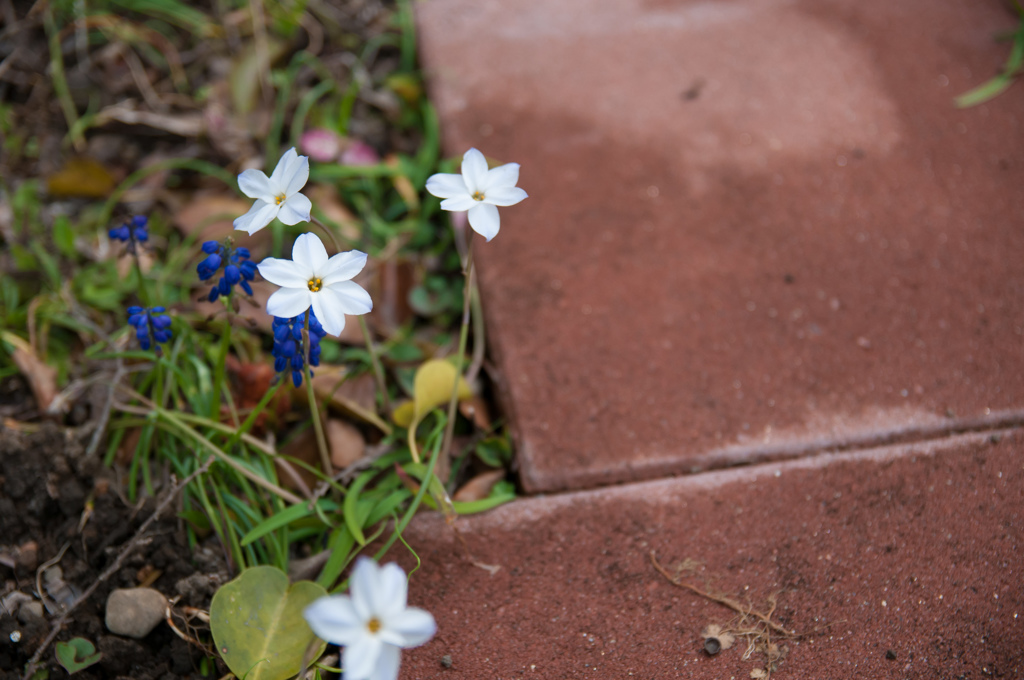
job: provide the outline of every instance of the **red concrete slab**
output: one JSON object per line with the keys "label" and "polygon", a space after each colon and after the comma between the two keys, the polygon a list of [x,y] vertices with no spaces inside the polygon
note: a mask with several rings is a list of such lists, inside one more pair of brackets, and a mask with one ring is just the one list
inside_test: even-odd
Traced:
{"label": "red concrete slab", "polygon": [[999,0],[830,0],[558,0],[427,0],[416,3],[423,57],[452,155],[474,145],[495,159],[522,163],[521,182],[531,199],[502,211],[502,231],[492,243],[477,245],[488,321],[518,439],[523,484],[531,491],[585,487],[882,438],[910,429],[955,430],[966,420],[995,414],[1017,419],[1024,404],[1024,167],[1021,129],[1024,88],[1017,84],[993,103],[957,111],[951,98],[995,74],[1010,51],[993,36],[1016,28],[1015,18]]}
{"label": "red concrete slab", "polygon": [[[668,582],[651,566],[650,551],[668,566],[693,559],[692,582],[760,609],[776,593],[775,622],[808,636],[795,640],[776,640],[790,649],[774,678],[813,678],[817,680],[1024,677],[1024,601],[1020,556],[1024,543],[1024,437],[1018,432],[993,443],[988,435],[966,435],[942,443],[836,454],[519,501],[482,516],[458,520],[458,527],[477,560],[501,567],[494,575],[469,563],[452,532],[438,516],[420,517],[405,535],[424,563],[410,581],[410,603],[428,608],[438,620],[438,635],[428,645],[405,653],[402,679],[641,678],[747,679],[764,660],[758,653],[743,661],[744,644],[711,657],[702,652],[701,631],[709,624],[728,624],[734,613]],[[391,553],[409,570],[417,563],[406,550]]]}

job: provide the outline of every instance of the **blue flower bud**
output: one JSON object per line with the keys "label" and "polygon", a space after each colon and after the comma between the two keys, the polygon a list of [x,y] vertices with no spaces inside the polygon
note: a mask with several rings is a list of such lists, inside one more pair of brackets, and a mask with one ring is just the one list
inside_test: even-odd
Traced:
{"label": "blue flower bud", "polygon": [[132,223],[134,227],[141,228],[146,228],[148,221],[148,217],[141,215],[137,215],[132,218]]}
{"label": "blue flower bud", "polygon": [[251,286],[248,281],[243,279],[240,283],[241,287],[245,291],[247,295],[252,296],[253,294],[253,290]]}
{"label": "blue flower bud", "polygon": [[292,375],[293,383],[296,388],[301,387],[303,379],[301,371],[297,370],[293,370]]}
{"label": "blue flower bud", "polygon": [[275,359],[275,372],[279,373],[284,371],[287,368],[288,362],[287,358],[280,356]]}
{"label": "blue flower bud", "polygon": [[231,286],[224,277],[220,277],[218,284],[218,290],[221,296],[226,296],[230,295],[231,290]]}
{"label": "blue flower bud", "polygon": [[[289,326],[281,324],[276,326],[273,330],[274,337],[277,342],[283,342],[290,334],[290,330]],[[275,319],[275,325],[279,319]]]}
{"label": "blue flower bud", "polygon": [[168,328],[171,324],[171,320],[169,316],[163,315],[165,316],[154,316],[152,319],[152,325],[157,329],[164,329]]}
{"label": "blue flower bud", "polygon": [[139,242],[143,242],[148,241],[148,230],[143,227],[136,227],[134,230],[134,236],[135,240]]}
{"label": "blue flower bud", "polygon": [[244,247],[240,247],[235,250],[236,257],[247,260],[251,257],[249,249]]}
{"label": "blue flower bud", "polygon": [[233,264],[229,264],[224,269],[224,277],[230,286],[236,285],[240,280],[241,277],[239,268]]}
{"label": "blue flower bud", "polygon": [[207,241],[202,244],[202,251],[207,254],[212,254],[217,253],[220,249],[220,244],[216,241]]}

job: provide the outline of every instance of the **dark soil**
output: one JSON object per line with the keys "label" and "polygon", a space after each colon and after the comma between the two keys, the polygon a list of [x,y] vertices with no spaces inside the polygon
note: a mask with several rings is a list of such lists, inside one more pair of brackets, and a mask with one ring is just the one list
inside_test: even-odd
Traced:
{"label": "dark soil", "polygon": [[[0,559],[4,577],[3,596],[16,589],[38,600],[37,571],[67,547],[58,563],[69,592],[49,591],[43,603],[51,608],[42,619],[0,612],[0,680],[20,678],[26,664],[62,612],[57,601],[70,602],[94,582],[155,509],[156,499],[149,497],[132,506],[122,497],[115,475],[98,460],[83,458],[87,437],[77,438],[75,431],[44,423],[37,432],[27,433],[8,428],[0,429]],[[109,634],[104,624],[105,602],[111,589],[134,586],[160,572],[150,585],[170,598],[180,596],[174,611],[186,605],[206,609],[217,585],[228,577],[223,556],[215,542],[190,551],[184,530],[174,516],[173,503],[141,544],[124,562],[124,566],[75,610],[57,640],[85,637],[103,654],[98,664],[76,674],[79,679],[127,677],[139,680],[201,676],[198,670],[205,653],[177,636],[165,622],[143,639],[137,640]],[[50,677],[65,677],[52,648],[45,650],[41,663],[49,668]],[[192,636],[208,640],[208,632],[191,630]],[[169,478],[163,479],[158,494],[171,487]],[[182,619],[175,619],[178,628],[186,630]]]}

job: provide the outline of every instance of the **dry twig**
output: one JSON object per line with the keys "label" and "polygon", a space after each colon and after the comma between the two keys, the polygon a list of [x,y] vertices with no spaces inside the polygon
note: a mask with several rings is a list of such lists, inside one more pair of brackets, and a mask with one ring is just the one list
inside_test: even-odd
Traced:
{"label": "dry twig", "polygon": [[114,561],[67,609],[54,623],[49,634],[37,649],[27,664],[22,680],[30,680],[42,655],[58,635],[71,614],[79,605],[90,597],[98,587],[118,571],[129,554],[142,543],[147,530],[185,487],[201,474],[207,471],[214,459],[211,455],[199,468],[174,487],[158,505],[151,516],[144,521],[130,541],[124,545]]}

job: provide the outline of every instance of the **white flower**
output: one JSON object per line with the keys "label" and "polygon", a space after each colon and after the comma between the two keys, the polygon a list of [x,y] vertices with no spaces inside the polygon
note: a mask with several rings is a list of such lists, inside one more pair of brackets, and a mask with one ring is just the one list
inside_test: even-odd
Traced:
{"label": "white flower", "polygon": [[256,200],[251,209],[244,215],[234,220],[234,229],[247,231],[250,235],[263,228],[276,218],[286,225],[293,225],[310,220],[311,203],[309,199],[299,192],[307,182],[309,174],[309,162],[307,156],[299,156],[294,147],[283,154],[269,179],[262,171],[254,169],[245,170],[238,177],[239,188],[247,196]]}
{"label": "white flower", "polygon": [[510,163],[489,170],[484,155],[474,147],[465,152],[461,168],[461,174],[435,174],[427,180],[426,189],[432,194],[443,199],[440,208],[450,211],[468,211],[468,219],[471,227],[489,241],[498,233],[500,225],[499,213],[496,206],[511,206],[528,197],[524,190],[515,186],[518,181],[520,164]]}
{"label": "white flower", "polygon": [[325,641],[345,646],[342,662],[344,680],[395,680],[398,676],[401,649],[419,646],[428,641],[436,631],[436,624],[431,614],[423,609],[407,607],[407,582],[405,572],[394,562],[380,568],[372,559],[360,557],[351,576],[350,596],[339,595],[320,598],[304,610],[303,615],[314,633]]}
{"label": "white flower", "polygon": [[315,315],[328,334],[339,336],[345,327],[345,314],[356,315],[369,313],[372,309],[372,302],[368,293],[351,279],[364,268],[367,255],[359,251],[340,252],[329,258],[324,246],[318,237],[310,232],[299,235],[293,246],[292,260],[266,258],[257,267],[263,279],[282,287],[270,296],[267,303],[267,312],[274,317],[290,318],[303,314],[311,305]]}

